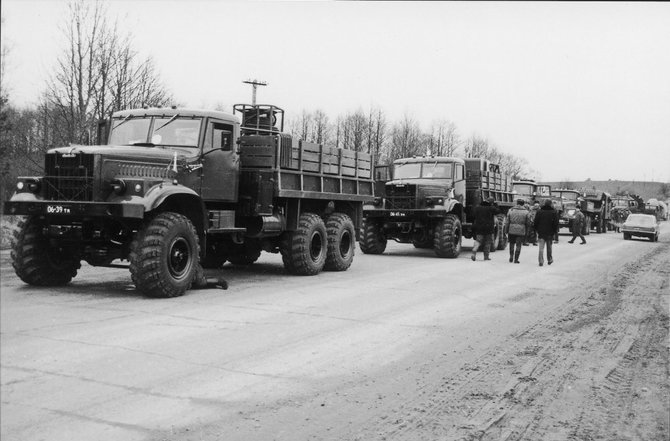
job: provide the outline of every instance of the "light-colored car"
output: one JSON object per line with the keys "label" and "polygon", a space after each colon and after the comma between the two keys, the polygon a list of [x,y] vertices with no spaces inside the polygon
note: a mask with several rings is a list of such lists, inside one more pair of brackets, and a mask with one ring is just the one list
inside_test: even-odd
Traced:
{"label": "light-colored car", "polygon": [[654,215],[646,214],[639,214],[635,213],[629,215],[621,228],[624,240],[628,240],[633,236],[637,236],[646,237],[655,242],[658,241],[660,230],[659,223]]}

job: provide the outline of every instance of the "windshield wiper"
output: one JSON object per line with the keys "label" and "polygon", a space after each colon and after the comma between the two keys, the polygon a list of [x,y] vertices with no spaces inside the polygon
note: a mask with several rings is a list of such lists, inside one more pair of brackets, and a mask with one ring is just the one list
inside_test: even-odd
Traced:
{"label": "windshield wiper", "polygon": [[116,125],[114,126],[112,130],[117,128],[121,125],[125,123],[130,119],[132,118],[132,115],[127,115],[125,118]]}
{"label": "windshield wiper", "polygon": [[163,128],[174,121],[174,120],[181,115],[178,114],[176,114],[172,117],[166,122],[160,126],[158,128],[154,129],[154,133]]}

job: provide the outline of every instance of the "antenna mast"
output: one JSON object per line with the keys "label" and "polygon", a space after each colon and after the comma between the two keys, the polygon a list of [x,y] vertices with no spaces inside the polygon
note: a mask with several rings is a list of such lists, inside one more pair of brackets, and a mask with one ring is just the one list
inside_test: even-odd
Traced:
{"label": "antenna mast", "polygon": [[267,86],[267,82],[261,81],[255,79],[253,80],[247,80],[242,82],[248,84],[252,85],[252,105],[256,105],[257,86]]}

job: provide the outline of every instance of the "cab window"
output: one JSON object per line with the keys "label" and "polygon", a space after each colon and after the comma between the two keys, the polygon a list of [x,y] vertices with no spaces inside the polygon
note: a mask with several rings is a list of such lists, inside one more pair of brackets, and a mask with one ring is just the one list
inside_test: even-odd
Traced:
{"label": "cab window", "polygon": [[233,126],[228,124],[213,122],[209,126],[205,141],[205,150],[210,150],[215,149],[227,151],[232,151],[233,135]]}
{"label": "cab window", "polygon": [[461,164],[456,164],[455,180],[457,181],[465,179],[464,178],[464,174],[463,165]]}

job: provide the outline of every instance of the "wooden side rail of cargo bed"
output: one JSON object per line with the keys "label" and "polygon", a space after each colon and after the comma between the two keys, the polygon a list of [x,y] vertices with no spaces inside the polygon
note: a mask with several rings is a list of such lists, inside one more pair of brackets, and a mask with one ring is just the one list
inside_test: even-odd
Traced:
{"label": "wooden side rail of cargo bed", "polygon": [[278,197],[295,197],[321,199],[369,200],[373,195],[372,164],[371,154],[335,148],[299,140],[294,140],[285,135],[251,135],[240,137],[240,161],[243,170],[274,171],[277,181]]}

